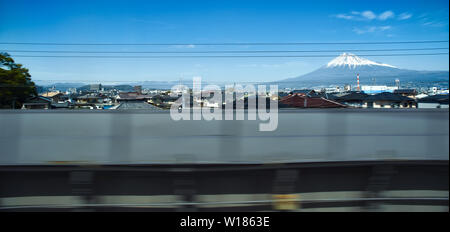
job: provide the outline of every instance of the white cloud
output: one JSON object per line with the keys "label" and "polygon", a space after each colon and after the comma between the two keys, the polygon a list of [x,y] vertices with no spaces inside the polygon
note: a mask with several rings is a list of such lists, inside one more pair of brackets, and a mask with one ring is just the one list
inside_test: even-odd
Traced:
{"label": "white cloud", "polygon": [[362,16],[370,20],[375,19],[376,17],[376,15],[371,11],[365,11],[361,13]]}
{"label": "white cloud", "polygon": [[354,16],[343,14],[340,14],[336,15],[336,18],[347,19],[353,19],[354,17]]}
{"label": "white cloud", "polygon": [[403,13],[399,15],[398,19],[400,20],[404,20],[408,19],[412,17],[412,14],[407,13]]}
{"label": "white cloud", "polygon": [[439,20],[434,19],[433,17],[428,14],[422,14],[418,16],[420,24],[423,26],[430,27],[435,27],[435,28],[448,26],[448,19],[447,22]]}
{"label": "white cloud", "polygon": [[359,28],[354,28],[353,31],[358,34],[362,34],[371,33],[381,32],[389,30],[393,29],[392,28],[391,26],[378,26],[380,27],[374,26],[369,26],[371,27]]}
{"label": "white cloud", "polygon": [[393,28],[390,26],[382,26],[377,28],[381,31],[389,30]]}
{"label": "white cloud", "polygon": [[375,31],[376,27],[366,27],[365,29],[355,28],[354,27],[353,31],[358,34],[362,34],[371,33]]}
{"label": "white cloud", "polygon": [[381,20],[385,20],[391,18],[395,17],[394,16],[394,13],[391,11],[386,11],[384,12],[378,16],[378,19]]}
{"label": "white cloud", "polygon": [[443,27],[447,25],[448,25],[448,23],[437,21],[425,21],[421,24],[424,26],[433,27]]}
{"label": "white cloud", "polygon": [[[356,11],[351,11],[350,14],[338,14],[333,16],[340,19],[353,20],[364,21],[377,19],[383,21],[395,17],[395,13],[391,10],[385,11],[382,13],[378,15],[373,12],[374,11],[367,10],[362,12]],[[403,15],[403,17],[407,17],[408,15]],[[410,15],[409,15],[410,18],[412,16]]]}

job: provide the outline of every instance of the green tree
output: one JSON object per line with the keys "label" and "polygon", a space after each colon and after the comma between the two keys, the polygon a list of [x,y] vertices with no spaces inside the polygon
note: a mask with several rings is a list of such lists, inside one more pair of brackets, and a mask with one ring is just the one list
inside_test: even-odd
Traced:
{"label": "green tree", "polygon": [[37,95],[35,84],[31,80],[31,76],[28,71],[29,70],[25,68],[20,64],[16,64],[8,53],[0,53],[0,108],[21,108],[22,104],[29,98]]}

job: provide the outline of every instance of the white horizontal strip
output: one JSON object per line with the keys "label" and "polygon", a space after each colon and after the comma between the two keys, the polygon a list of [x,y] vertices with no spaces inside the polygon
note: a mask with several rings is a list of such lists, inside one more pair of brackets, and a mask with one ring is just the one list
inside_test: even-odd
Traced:
{"label": "white horizontal strip", "polygon": [[10,197],[0,198],[0,204],[2,207],[5,206],[29,206],[50,205],[74,205],[83,204],[84,202],[81,196],[28,196],[26,197]]}
{"label": "white horizontal strip", "polygon": [[151,196],[131,195],[105,195],[101,196],[97,196],[98,202],[99,204],[110,205],[141,205],[144,207],[170,208],[176,206],[177,204],[181,204],[181,197],[177,195],[155,195]]}
{"label": "white horizontal strip", "polygon": [[409,205],[389,204],[381,204],[373,211],[382,212],[449,212],[449,208],[448,205],[444,206],[437,205]]}
{"label": "white horizontal strip", "polygon": [[[81,196],[42,196],[10,197],[0,198],[0,202],[1,208],[5,208],[18,207],[22,208],[45,207],[84,207],[88,206],[97,207],[143,207],[170,208],[179,207],[183,205],[193,205],[204,208],[233,207],[268,205],[285,202],[298,202],[301,209],[301,202],[334,202],[357,201],[365,200],[363,191],[338,191],[336,192],[321,192],[307,193],[285,194],[290,198],[284,199],[272,194],[222,194],[196,195],[193,202],[183,202],[180,195],[153,195],[149,196],[133,195],[100,195],[94,196],[97,202],[93,204],[88,204]],[[448,191],[417,190],[417,191],[406,190],[404,191],[386,191],[380,197],[366,199],[375,201],[390,200],[415,200],[419,199],[424,200],[448,200]],[[347,210],[342,207],[336,207],[342,210]],[[313,209],[304,209],[308,211]]]}
{"label": "white horizontal strip", "polygon": [[448,198],[449,196],[449,191],[429,190],[396,190],[394,191],[384,191],[380,193],[382,197],[441,197]]}

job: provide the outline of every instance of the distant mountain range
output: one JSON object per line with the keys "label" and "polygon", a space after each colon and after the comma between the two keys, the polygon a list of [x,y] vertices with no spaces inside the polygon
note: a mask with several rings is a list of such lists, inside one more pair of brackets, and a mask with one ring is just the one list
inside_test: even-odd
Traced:
{"label": "distant mountain range", "polygon": [[[135,90],[133,86],[124,84],[125,85],[102,85],[102,88],[107,91],[114,89],[121,91],[128,92],[135,91]],[[90,85],[84,85],[82,86],[77,88],[78,91],[88,91],[92,88],[91,87]]]}
{"label": "distant mountain range", "polygon": [[34,81],[37,86],[39,87],[38,90],[40,92],[46,91],[51,88],[54,87],[55,87],[55,89],[62,91],[66,91],[73,88],[79,88],[87,84],[83,83],[61,83],[57,83],[49,81]]}
{"label": "distant mountain range", "polygon": [[[193,81],[191,78],[190,80],[172,81],[145,81],[133,82],[131,81],[127,83],[123,82],[119,84],[109,84],[112,82],[107,82],[108,84],[104,84],[100,83],[105,90],[108,90],[114,88],[121,91],[134,91],[133,86],[141,86],[148,89],[170,89],[175,86],[180,84],[192,88],[193,86]],[[47,81],[37,81],[36,84],[42,87],[46,88],[50,88],[54,87],[59,90],[64,91],[68,90],[70,88],[77,88],[77,90],[90,90],[90,85],[85,83],[54,83]],[[228,82],[209,82],[201,81],[202,88],[210,84],[214,84],[220,87],[224,87],[225,84],[233,84]]]}
{"label": "distant mountain range", "polygon": [[395,84],[395,79],[399,79],[402,82],[440,82],[449,80],[449,71],[421,71],[401,69],[391,65],[375,62],[355,55],[350,53],[344,53],[332,60],[327,64],[314,71],[301,76],[291,78],[276,82],[281,88],[286,87],[332,85],[342,85],[349,84],[356,85],[356,77],[358,73],[360,76],[360,85],[385,84]]}
{"label": "distant mountain range", "polygon": [[[448,86],[449,76],[449,71],[420,71],[403,69],[387,64],[375,62],[355,55],[350,53],[343,53],[315,71],[300,76],[279,81],[262,83],[260,84],[278,84],[279,88],[305,88],[323,86],[344,85],[348,84],[352,85],[356,85],[356,75],[360,74],[360,85],[394,85],[396,79],[399,79],[401,83],[429,83],[444,82]],[[130,89],[132,90],[131,86],[140,85],[144,88],[153,89],[169,89],[176,85],[181,84],[192,88],[192,79],[180,81],[131,81],[127,83],[114,84],[110,82],[104,87],[112,87],[117,86],[124,89],[123,91]],[[35,83],[44,87],[50,87],[54,86],[58,89],[63,91],[69,88],[85,88],[86,83],[52,83],[48,81],[40,82]],[[233,84],[228,81],[218,82],[210,82],[202,81],[203,87],[209,84],[215,84],[223,88],[225,84]]]}

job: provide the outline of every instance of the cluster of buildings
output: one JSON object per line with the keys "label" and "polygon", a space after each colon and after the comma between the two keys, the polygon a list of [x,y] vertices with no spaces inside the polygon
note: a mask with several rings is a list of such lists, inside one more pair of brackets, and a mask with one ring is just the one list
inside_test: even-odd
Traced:
{"label": "cluster of buildings", "polygon": [[37,96],[27,100],[23,105],[21,109],[151,109],[156,110],[170,108],[169,100],[174,100],[168,96],[169,91],[158,90],[150,91],[143,91],[141,86],[135,86],[133,91],[121,91],[113,88],[113,89],[106,90],[99,84],[97,85],[90,85],[90,88],[77,91],[76,90],[72,90],[64,92],[55,90],[44,92]]}
{"label": "cluster of buildings", "polygon": [[[436,88],[431,88],[425,91],[418,91],[415,89],[402,89],[398,87],[380,86],[362,86],[356,90],[348,86],[342,88],[337,87],[333,88],[290,90],[280,91],[276,97],[267,93],[267,107],[271,101],[278,101],[279,108],[448,108],[449,102],[449,97],[448,90],[440,90]],[[106,90],[99,84],[90,86],[81,90],[71,90],[64,92],[54,90],[42,93],[38,96],[31,99],[24,103],[22,109],[108,109],[112,110],[135,109],[142,109],[158,111],[170,109],[171,105],[180,97],[172,97],[169,90],[143,90],[141,86],[134,86],[132,91],[123,91],[113,88]],[[216,108],[223,107],[227,104],[233,104],[233,108],[242,107],[247,108],[249,100],[258,99],[255,95],[247,95],[242,96],[243,104],[237,104],[235,99],[233,103],[229,102],[225,102],[225,92],[222,90],[222,104],[212,101],[210,92],[203,95],[198,99],[190,95],[189,101],[191,105],[195,102],[198,106]],[[180,91],[177,96],[182,96]]]}
{"label": "cluster of buildings", "polygon": [[288,91],[280,94],[280,107],[293,108],[342,108],[346,107],[355,108],[448,108],[449,104],[449,97],[448,90],[441,90],[431,89],[426,92],[419,92],[415,89],[401,89],[397,87],[379,86],[362,86],[360,90],[351,90],[337,91],[331,88],[318,90],[309,89]]}

